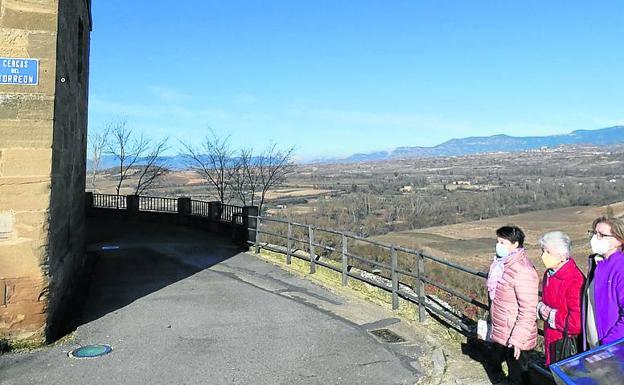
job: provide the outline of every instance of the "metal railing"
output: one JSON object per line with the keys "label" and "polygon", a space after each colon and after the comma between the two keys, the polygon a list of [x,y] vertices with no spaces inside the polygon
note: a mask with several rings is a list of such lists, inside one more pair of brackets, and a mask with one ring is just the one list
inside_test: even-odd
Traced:
{"label": "metal railing", "polygon": [[210,212],[209,209],[210,205],[208,201],[191,200],[191,215],[195,215],[199,216],[208,217]]}
{"label": "metal railing", "polygon": [[228,222],[232,222],[238,224],[242,224],[243,207],[225,204],[220,204],[221,209],[218,218],[222,221]]}
{"label": "metal railing", "polygon": [[[429,266],[436,264],[481,281],[484,287],[488,274],[420,251],[376,241],[345,232],[274,218],[258,216],[249,219],[255,219],[256,225],[247,229],[255,232],[255,241],[248,242],[255,247],[256,254],[262,249],[285,255],[287,265],[291,263],[293,257],[308,262],[310,273],[315,273],[318,265],[340,273],[342,286],[347,286],[349,279],[356,279],[390,293],[393,311],[399,309],[399,298],[418,305],[418,320],[423,323],[427,312],[457,329],[465,335],[474,338],[476,334],[476,320],[472,319],[433,295],[427,293],[431,288],[462,301],[468,306],[483,310],[489,310],[489,305],[469,294],[449,286],[443,279],[436,279],[431,276]],[[378,249],[386,258],[373,258],[358,254],[359,245],[370,245]],[[552,380],[550,373],[539,365],[532,363],[531,367],[543,376]],[[329,234],[333,241],[331,245],[323,244],[319,241],[319,234]],[[278,223],[279,230],[266,229]]]}
{"label": "metal railing", "polygon": [[139,210],[143,211],[166,212],[173,213],[177,213],[178,209],[178,202],[176,198],[155,197],[151,196],[139,196]]}
{"label": "metal railing", "polygon": [[126,209],[126,196],[111,194],[93,194],[93,207],[98,208],[124,209]]}
{"label": "metal railing", "polygon": [[[231,223],[235,225],[244,225],[244,207],[216,202],[201,201],[188,198],[176,198],[145,196],[131,196],[108,194],[92,193],[94,208],[117,209],[127,210],[129,204],[131,209],[142,211],[146,211],[168,213],[179,213],[179,199],[188,199],[190,202],[190,212],[185,213],[196,216],[206,217],[223,222]],[[128,203],[131,198],[134,203]]]}
{"label": "metal railing", "polygon": [[[255,247],[257,253],[261,249],[286,254],[286,263],[291,263],[292,257],[308,261],[310,265],[310,272],[315,273],[317,264],[342,274],[342,285],[347,285],[349,277],[360,280],[391,293],[393,310],[399,308],[399,297],[418,305],[419,320],[424,322],[426,310],[433,313],[465,333],[473,333],[475,321],[436,303],[436,299],[425,294],[428,287],[433,287],[480,309],[489,310],[489,306],[478,299],[440,282],[428,276],[426,268],[427,262],[433,262],[481,279],[487,278],[487,273],[480,271],[414,250],[369,239],[345,232],[268,217],[251,217],[257,219],[257,226],[248,230],[257,232],[255,242],[251,242]],[[353,247],[354,242],[372,245],[386,253],[388,258],[380,260],[358,254],[357,247]],[[322,233],[331,234],[339,240],[335,246],[320,244],[316,235]],[[266,223],[281,223],[286,234],[266,229]],[[355,266],[361,271],[383,277],[378,281],[351,271]],[[263,236],[284,240],[283,245],[262,241]],[[399,256],[412,256],[413,266],[401,262]],[[296,237],[295,229],[303,229]]]}

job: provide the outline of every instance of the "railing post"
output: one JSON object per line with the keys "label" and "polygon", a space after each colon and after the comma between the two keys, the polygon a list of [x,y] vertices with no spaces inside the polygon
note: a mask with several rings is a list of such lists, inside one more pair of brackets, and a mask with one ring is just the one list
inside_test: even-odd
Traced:
{"label": "railing post", "polygon": [[189,197],[179,197],[177,200],[177,210],[178,214],[183,215],[191,215],[191,198]]}
{"label": "railing post", "polygon": [[391,270],[392,292],[392,309],[396,311],[399,307],[399,300],[398,296],[399,284],[397,268],[398,266],[397,256],[397,252],[395,246],[391,246]]}
{"label": "railing post", "polygon": [[139,200],[141,198],[137,195],[129,195],[127,196],[126,197],[126,209],[128,213],[129,217],[134,217],[138,215],[139,209]]}
{"label": "railing post", "polygon": [[417,270],[417,277],[418,277],[416,285],[417,285],[418,304],[419,318],[419,322],[424,322],[426,317],[425,304],[426,299],[425,292],[425,287],[423,279],[425,278],[425,273],[424,256],[421,254],[418,255]]}
{"label": "railing post", "polygon": [[89,209],[93,208],[94,204],[94,196],[93,192],[86,192],[85,197],[85,204],[87,209]]}
{"label": "railing post", "polygon": [[208,216],[212,221],[219,220],[221,215],[221,202],[217,201],[210,201],[212,202],[208,202]]}
{"label": "railing post", "polygon": [[259,215],[257,218],[257,225],[255,229],[255,253],[258,254],[260,253],[260,235],[261,219],[262,219]]}
{"label": "railing post", "polygon": [[243,234],[245,234],[243,241],[247,247],[252,244],[256,245],[255,244],[257,235],[258,219],[259,212],[258,211],[258,207],[254,206],[246,206],[242,208],[243,212],[243,227],[244,229]]}
{"label": "railing post", "polygon": [[292,254],[291,256],[292,250],[292,226],[290,222],[288,222],[287,237],[287,249],[286,262],[287,264],[291,264]]}
{"label": "railing post", "polygon": [[347,238],[346,234],[342,233],[342,286],[347,286],[348,284],[348,259]]}
{"label": "railing post", "polygon": [[310,272],[311,274],[315,273],[316,269],[316,259],[314,243],[314,231],[313,227],[310,225],[308,226],[309,234],[309,244],[310,266]]}

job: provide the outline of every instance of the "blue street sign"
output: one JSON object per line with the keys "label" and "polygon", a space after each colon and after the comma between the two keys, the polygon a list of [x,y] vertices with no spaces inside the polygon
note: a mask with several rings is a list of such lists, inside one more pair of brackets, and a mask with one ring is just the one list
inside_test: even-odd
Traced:
{"label": "blue street sign", "polygon": [[39,59],[11,58],[0,57],[0,84],[17,85],[38,85]]}

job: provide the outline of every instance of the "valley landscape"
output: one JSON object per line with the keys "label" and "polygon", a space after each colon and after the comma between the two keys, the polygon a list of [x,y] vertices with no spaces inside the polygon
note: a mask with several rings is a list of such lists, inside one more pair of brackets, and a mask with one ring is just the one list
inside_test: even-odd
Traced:
{"label": "valley landscape", "polygon": [[[496,228],[506,224],[516,224],[525,230],[527,253],[541,275],[544,269],[540,260],[539,237],[547,231],[561,230],[569,234],[573,241],[573,257],[584,271],[589,250],[587,231],[597,216],[606,214],[623,216],[624,210],[624,145],[606,146],[584,145],[565,145],[514,152],[501,152],[453,156],[404,158],[376,161],[301,164],[295,166],[284,182],[267,193],[264,215],[348,232],[376,241],[421,251],[486,273],[493,256]],[[189,170],[172,170],[150,189],[149,195],[171,197],[188,196],[202,200],[216,200],[216,192],[201,175]],[[483,279],[449,269],[437,263],[429,262],[426,267],[429,278],[466,293],[473,298],[488,303]],[[428,287],[428,291],[472,317],[483,316],[482,309],[465,304],[432,287]],[[348,246],[356,253],[388,263],[388,251],[361,242]],[[115,169],[107,169],[96,177],[96,192],[115,193]],[[337,249],[341,241],[330,233],[316,232],[316,242]],[[413,257],[401,252],[399,266],[412,271],[417,264]],[[286,228],[278,223],[266,222],[263,228],[268,232],[285,234]],[[321,251],[325,257],[338,260],[339,254]],[[263,240],[280,244],[283,240],[269,238]],[[241,204],[232,195],[228,203]],[[303,232],[294,236],[305,239],[307,235]],[[126,188],[121,194],[131,194],[133,190]],[[369,269],[376,266],[362,266]]]}
{"label": "valley landscape", "polygon": [[[560,144],[554,147],[544,146],[513,152],[500,151],[461,155],[431,156],[396,156],[388,159],[352,161],[353,157],[340,161],[296,164],[284,182],[267,191],[264,215],[284,218],[303,223],[352,232],[360,236],[419,250],[483,270],[489,265],[493,248],[494,230],[505,223],[517,224],[526,230],[529,256],[538,263],[539,254],[537,240],[544,232],[557,229],[567,232],[573,239],[574,255],[581,265],[588,251],[587,230],[594,218],[603,214],[624,215],[624,153],[624,148],[615,134],[613,143],[606,145],[584,144]],[[201,200],[217,200],[216,192],[202,175],[194,171],[177,167],[170,170],[149,189],[148,195],[171,197],[188,196]],[[118,175],[115,168],[107,168],[97,173],[92,190],[102,193],[114,193]],[[623,127],[595,130],[598,143],[605,143],[604,134],[624,131]],[[500,135],[478,140],[483,149],[501,141]],[[130,171],[127,187],[121,189],[121,194],[132,194],[130,186],[134,177]],[[232,193],[226,201],[232,204],[242,204]],[[450,141],[456,144],[463,141],[475,144],[475,137]],[[529,139],[515,138],[516,142],[532,145]],[[570,142],[569,136],[559,136],[560,142]],[[542,137],[536,144],[554,143]]]}

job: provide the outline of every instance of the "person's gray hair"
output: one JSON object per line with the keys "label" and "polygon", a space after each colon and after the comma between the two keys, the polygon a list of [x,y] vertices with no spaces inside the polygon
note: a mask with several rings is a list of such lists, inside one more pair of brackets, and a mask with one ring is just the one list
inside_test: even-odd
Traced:
{"label": "person's gray hair", "polygon": [[542,249],[549,249],[555,251],[560,255],[564,255],[568,257],[571,255],[571,242],[570,237],[566,234],[560,231],[554,231],[544,234],[539,240],[539,244]]}

